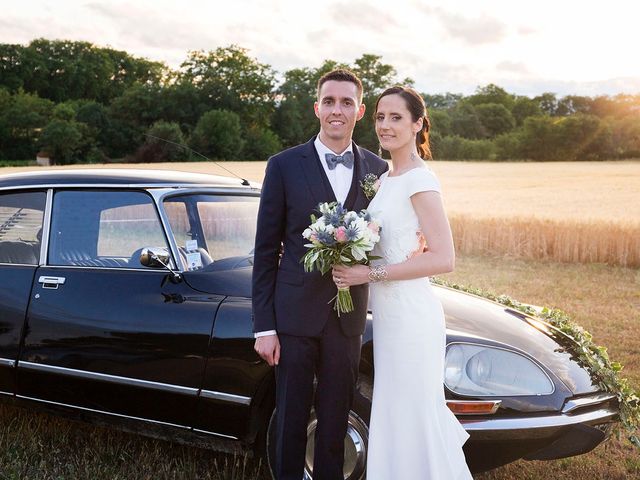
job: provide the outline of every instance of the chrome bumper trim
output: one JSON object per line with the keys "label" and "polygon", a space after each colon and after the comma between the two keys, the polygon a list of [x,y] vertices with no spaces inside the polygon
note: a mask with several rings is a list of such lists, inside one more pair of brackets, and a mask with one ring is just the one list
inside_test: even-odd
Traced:
{"label": "chrome bumper trim", "polygon": [[16,395],[16,397],[25,400],[48,404],[80,410],[84,411],[116,417],[131,420],[154,424],[157,425],[173,427],[178,429],[196,432],[216,436],[233,440],[240,440],[236,437],[209,431],[195,429],[191,427],[177,424],[139,417],[121,414],[74,405],[26,396],[20,395]]}
{"label": "chrome bumper trim", "polygon": [[567,401],[562,410],[562,412],[566,414],[578,409],[602,403],[615,399],[615,395],[607,393],[598,393],[596,394],[574,399],[571,399]]}
{"label": "chrome bumper trim", "polygon": [[239,440],[238,437],[218,433],[204,430],[196,429],[194,427],[193,432],[216,436],[228,439],[235,440]]}
{"label": "chrome bumper trim", "polygon": [[14,394],[10,392],[0,391],[0,395],[10,396],[14,396]]}
{"label": "chrome bumper trim", "polygon": [[14,367],[15,366],[16,360],[12,359],[2,358],[0,358],[0,366],[10,367]]}
{"label": "chrome bumper trim", "polygon": [[554,434],[565,427],[578,424],[600,424],[614,420],[618,415],[618,411],[610,407],[604,407],[592,411],[574,415],[554,415],[506,418],[495,417],[484,420],[477,420],[461,418],[459,420],[466,431],[470,433],[474,440],[510,439],[527,438],[525,439],[545,438]]}
{"label": "chrome bumper trim", "polygon": [[246,405],[250,405],[251,401],[251,397],[249,397],[238,395],[221,392],[214,391],[202,390],[201,395],[203,398],[241,404]]}
{"label": "chrome bumper trim", "polygon": [[101,414],[122,418],[150,423],[178,428],[186,430],[190,430],[190,427],[166,422],[121,414],[74,405],[73,405],[47,400],[26,396],[20,395],[16,395],[16,397],[21,399],[43,403],[64,407]]}
{"label": "chrome bumper trim", "polygon": [[51,373],[90,380],[102,381],[137,387],[148,388],[168,392],[181,394],[191,396],[197,396],[198,390],[197,388],[182,386],[132,378],[94,372],[79,370],[56,366],[22,361],[18,361],[18,368]]}

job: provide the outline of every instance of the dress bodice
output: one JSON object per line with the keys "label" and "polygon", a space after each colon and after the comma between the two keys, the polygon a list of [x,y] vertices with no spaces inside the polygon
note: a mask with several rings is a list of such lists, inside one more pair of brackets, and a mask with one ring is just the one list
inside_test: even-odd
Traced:
{"label": "dress bodice", "polygon": [[390,264],[404,262],[418,247],[418,233],[421,229],[418,218],[411,202],[411,196],[422,191],[435,191],[440,192],[440,186],[437,178],[430,168],[414,168],[399,176],[389,177],[386,171],[381,177],[379,190],[371,201],[368,208],[374,218],[380,219],[381,225],[381,239],[374,249],[373,254],[383,258],[382,262]]}

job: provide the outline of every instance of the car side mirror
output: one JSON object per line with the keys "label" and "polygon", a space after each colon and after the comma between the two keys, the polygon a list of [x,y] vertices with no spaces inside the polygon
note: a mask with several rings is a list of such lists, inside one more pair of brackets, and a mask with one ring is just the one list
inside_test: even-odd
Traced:
{"label": "car side mirror", "polygon": [[141,265],[152,268],[169,268],[168,265],[170,261],[170,254],[166,248],[151,247],[147,247],[142,249],[139,259]]}
{"label": "car side mirror", "polygon": [[171,272],[171,279],[175,284],[183,279],[180,273],[175,271],[169,266],[170,262],[170,253],[166,248],[158,247],[147,247],[142,249],[139,259],[141,265],[151,268],[165,268]]}

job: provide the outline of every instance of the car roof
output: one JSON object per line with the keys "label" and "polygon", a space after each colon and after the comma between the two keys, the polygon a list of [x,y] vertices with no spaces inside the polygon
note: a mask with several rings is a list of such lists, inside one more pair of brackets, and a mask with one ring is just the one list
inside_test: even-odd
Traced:
{"label": "car roof", "polygon": [[[52,169],[0,175],[0,189],[14,187],[49,187],[78,185],[95,186],[116,186],[157,187],[200,186],[231,187],[243,187],[243,179],[223,176],[169,170],[149,169],[72,169],[68,170]],[[254,189],[258,184],[253,184]]]}

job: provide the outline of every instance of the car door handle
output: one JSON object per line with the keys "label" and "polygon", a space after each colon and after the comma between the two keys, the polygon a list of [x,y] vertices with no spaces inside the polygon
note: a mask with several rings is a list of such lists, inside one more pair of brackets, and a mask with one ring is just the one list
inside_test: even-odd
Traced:
{"label": "car door handle", "polygon": [[41,276],[40,275],[38,282],[41,283],[43,288],[50,289],[58,289],[59,285],[64,284],[66,280],[65,277]]}

